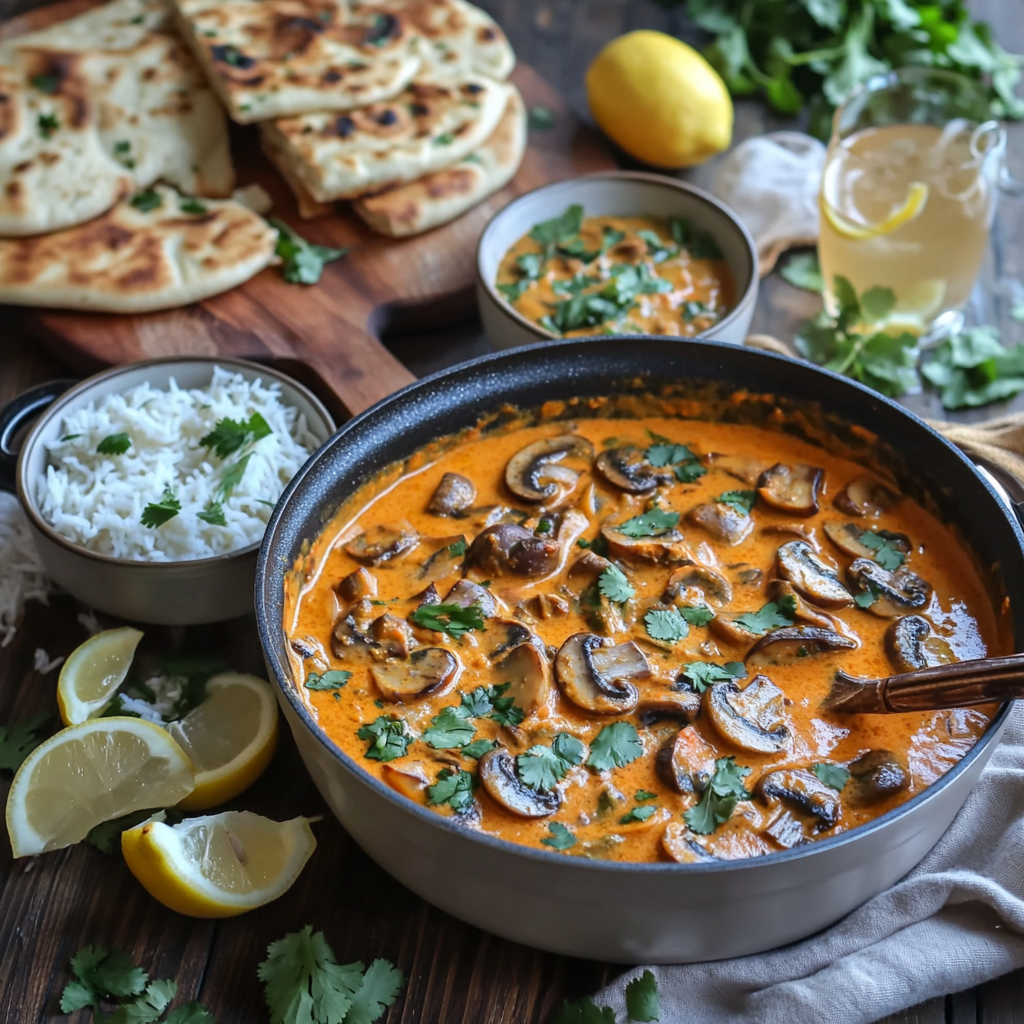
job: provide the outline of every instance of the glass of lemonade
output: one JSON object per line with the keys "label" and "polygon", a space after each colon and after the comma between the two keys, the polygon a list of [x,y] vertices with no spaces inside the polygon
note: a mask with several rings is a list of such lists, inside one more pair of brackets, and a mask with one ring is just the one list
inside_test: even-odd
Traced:
{"label": "glass of lemonade", "polygon": [[883,324],[863,325],[893,331],[909,331],[931,341],[962,327],[963,311],[983,258],[995,210],[1006,140],[1002,127],[988,117],[988,99],[979,85],[954,73],[924,68],[910,68],[873,78],[852,94],[836,113],[822,180],[819,250],[825,286],[825,305],[833,316],[839,311],[833,284],[837,275],[848,279],[858,294],[878,285],[894,291],[897,305]]}

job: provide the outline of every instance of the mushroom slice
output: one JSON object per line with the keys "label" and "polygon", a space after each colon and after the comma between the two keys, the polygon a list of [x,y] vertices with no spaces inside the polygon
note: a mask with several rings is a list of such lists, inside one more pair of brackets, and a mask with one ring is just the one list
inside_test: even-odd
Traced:
{"label": "mushroom slice", "polygon": [[910,553],[911,547],[910,541],[905,535],[882,530],[876,531],[868,531],[853,523],[833,521],[824,524],[824,531],[829,538],[842,552],[856,558],[873,558],[877,549],[863,543],[861,535],[874,533],[879,537],[904,554]]}
{"label": "mushroom slice", "polygon": [[901,791],[909,785],[910,779],[908,771],[902,760],[893,752],[883,749],[874,749],[866,752],[848,766],[854,785],[850,795],[858,804],[870,804],[880,801]]}
{"label": "mushroom slice", "polygon": [[574,488],[579,476],[578,472],[557,464],[568,455],[592,460],[594,452],[593,445],[586,438],[570,434],[536,441],[517,452],[506,465],[505,482],[509,489],[520,498],[532,502],[542,502],[562,499]]}
{"label": "mushroom slice", "polygon": [[683,824],[679,822],[668,822],[662,835],[661,845],[664,851],[671,859],[679,863],[699,863],[713,861],[718,859],[706,850],[693,833]]}
{"label": "mushroom slice", "polygon": [[580,583],[585,588],[596,583],[600,575],[610,567],[612,563],[607,559],[591,551],[586,551],[577,559],[569,569],[566,577],[571,581]]}
{"label": "mushroom slice", "polygon": [[459,667],[458,661],[453,653],[443,648],[432,647],[414,650],[408,659],[394,659],[370,665],[370,673],[385,699],[395,702],[414,700],[435,690],[453,679]]}
{"label": "mushroom slice", "polygon": [[756,675],[742,690],[735,680],[717,684],[707,690],[704,697],[709,718],[724,738],[741,749],[762,753],[778,753],[786,750],[792,737],[785,720],[783,692],[765,675]]}
{"label": "mushroom slice", "polygon": [[526,714],[530,714],[547,702],[551,683],[551,670],[547,660],[537,645],[527,642],[514,647],[495,667],[502,683],[511,683],[506,695],[512,697],[516,705],[522,708]]}
{"label": "mushroom slice", "polygon": [[458,473],[446,472],[434,492],[427,507],[427,511],[436,516],[461,518],[469,512],[476,498],[476,489],[472,481]]}
{"label": "mushroom slice", "polygon": [[610,641],[591,633],[580,633],[572,636],[563,643],[555,658],[555,675],[561,691],[573,703],[584,710],[594,714],[624,714],[633,710],[638,702],[638,691],[630,680],[649,678],[650,669],[645,657],[635,643],[631,642],[613,646]]}
{"label": "mushroom slice", "polygon": [[604,450],[595,462],[595,469],[609,484],[628,493],[647,493],[662,484],[670,482],[673,478],[671,471],[655,469],[646,458],[645,453],[632,445]]}
{"label": "mushroom slice", "polygon": [[353,648],[359,647],[368,648],[374,645],[374,641],[360,630],[353,615],[349,614],[338,619],[332,633],[332,650],[336,657],[344,658],[350,655]]}
{"label": "mushroom slice", "polygon": [[778,604],[782,599],[787,597],[793,599],[795,606],[793,615],[795,619],[811,625],[831,630],[836,628],[836,620],[831,616],[815,608],[805,600],[788,581],[780,580],[770,580],[767,586],[766,593],[768,600]]}
{"label": "mushroom slice", "polygon": [[371,634],[374,641],[379,645],[374,652],[389,658],[408,658],[414,639],[411,629],[407,622],[386,612],[374,620],[371,626]]}
{"label": "mushroom slice", "polygon": [[499,660],[521,645],[526,644],[531,644],[543,649],[543,644],[539,637],[521,623],[513,619],[499,618],[489,624],[488,635],[500,639],[498,645],[488,653],[488,658],[493,662]]}
{"label": "mushroom slice", "polygon": [[570,609],[569,602],[564,598],[556,594],[548,593],[542,593],[529,598],[524,607],[533,617],[545,620],[564,617],[568,616]]}
{"label": "mushroom slice", "polygon": [[677,564],[692,561],[692,557],[681,533],[673,528],[655,536],[639,537],[631,537],[614,527],[606,526],[601,532],[608,544],[610,553],[627,561],[668,564]]}
{"label": "mushroom slice", "polygon": [[856,559],[849,567],[848,576],[856,588],[863,593],[869,593],[876,598],[866,609],[881,618],[892,618],[924,607],[928,604],[932,590],[931,585],[904,566],[890,572],[882,568],[877,562],[867,559]]}
{"label": "mushroom slice", "polygon": [[375,577],[365,568],[361,567],[343,578],[338,585],[339,596],[348,603],[354,603],[365,598],[375,597],[377,593],[377,583]]}
{"label": "mushroom slice", "polygon": [[794,541],[779,547],[777,555],[777,570],[780,577],[788,581],[806,598],[816,604],[829,609],[847,607],[853,603],[853,598],[838,578],[838,572],[820,558],[809,544],[803,541]]}
{"label": "mushroom slice", "polygon": [[701,597],[711,605],[721,607],[731,602],[733,596],[732,587],[726,578],[711,568],[694,563],[675,570],[670,576],[662,598],[667,603],[675,603],[689,591],[688,598],[695,596],[692,590],[699,590]]}
{"label": "mushroom slice", "polygon": [[877,478],[869,474],[864,474],[852,479],[845,489],[838,494],[834,500],[834,505],[843,512],[852,516],[874,515],[886,511],[894,506],[901,499],[897,493]]}
{"label": "mushroom slice", "polygon": [[804,769],[781,769],[764,774],[755,788],[769,804],[783,804],[800,813],[816,819],[815,832],[834,827],[840,818],[841,804],[838,792],[822,783],[812,772]]}
{"label": "mushroom slice", "polygon": [[499,747],[484,755],[479,762],[479,777],[484,789],[494,800],[508,811],[526,818],[543,818],[555,813],[561,805],[562,798],[558,790],[543,792],[532,790],[521,781],[515,771],[515,760],[507,750]]}
{"label": "mushroom slice", "polygon": [[580,608],[589,626],[605,635],[609,635],[625,631],[626,627],[620,607],[601,594],[597,585],[598,577],[613,564],[609,560],[588,550],[570,568],[567,575],[568,581],[575,586],[579,586]]}
{"label": "mushroom slice", "polygon": [[418,764],[404,764],[400,766],[385,762],[382,766],[382,778],[384,782],[397,792],[416,802],[423,803],[425,791],[429,783],[429,779],[423,767]]}
{"label": "mushroom slice", "polygon": [[818,493],[824,474],[824,469],[804,464],[790,465],[777,463],[762,474],[757,483],[758,495],[764,503],[776,509],[801,517],[809,517],[818,512]]}
{"label": "mushroom slice", "polygon": [[720,469],[737,479],[750,485],[755,485],[764,472],[769,469],[770,464],[762,460],[736,455],[730,455],[719,453],[708,453],[707,460],[713,468]]}
{"label": "mushroom slice", "polygon": [[687,521],[702,528],[715,538],[731,545],[739,544],[749,534],[753,527],[753,520],[751,516],[740,511],[732,505],[724,502],[701,503],[686,514]]}
{"label": "mushroom slice", "polygon": [[773,523],[764,526],[761,531],[765,535],[782,535],[792,537],[807,542],[817,551],[818,545],[814,537],[813,529],[799,523]]}
{"label": "mushroom slice", "polygon": [[680,730],[672,740],[658,751],[655,760],[655,766],[658,776],[669,788],[678,793],[701,793],[715,770],[716,751],[694,728],[687,727]]}
{"label": "mushroom slice", "polygon": [[410,552],[419,542],[419,534],[406,522],[398,527],[383,525],[374,526],[345,544],[344,549],[352,558],[370,565],[377,566],[399,559]]}
{"label": "mushroom slice", "polygon": [[698,694],[687,688],[680,690],[671,689],[652,693],[643,693],[638,701],[636,712],[642,725],[649,726],[658,721],[668,719],[689,722],[696,718],[700,711],[701,700]]}
{"label": "mushroom slice", "polygon": [[529,529],[510,523],[501,523],[486,529],[475,538],[467,553],[466,563],[490,575],[512,574],[522,576],[544,576],[556,570],[559,564],[561,547],[557,541],[535,536]]}
{"label": "mushroom slice", "polygon": [[776,628],[760,638],[751,649],[745,663],[754,667],[789,664],[806,657],[843,650],[857,649],[858,643],[830,628],[806,625]]}
{"label": "mushroom slice", "polygon": [[447,604],[454,604],[465,609],[475,604],[480,608],[482,617],[487,618],[494,616],[497,612],[497,604],[496,600],[489,590],[467,579],[462,579],[455,584],[445,597],[442,603]]}
{"label": "mushroom slice", "polygon": [[904,672],[953,663],[958,660],[948,642],[934,632],[928,620],[918,615],[907,615],[894,620],[886,631],[885,639],[887,651],[896,667]]}
{"label": "mushroom slice", "polygon": [[760,635],[748,629],[736,621],[734,617],[718,615],[709,624],[709,629],[726,642],[739,645],[748,645],[756,641]]}

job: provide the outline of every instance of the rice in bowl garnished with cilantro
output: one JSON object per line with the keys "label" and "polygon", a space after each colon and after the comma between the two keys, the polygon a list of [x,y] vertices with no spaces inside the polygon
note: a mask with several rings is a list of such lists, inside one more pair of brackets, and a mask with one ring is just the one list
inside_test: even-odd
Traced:
{"label": "rice in bowl garnished with cilantro", "polygon": [[213,557],[259,543],[277,498],[318,444],[299,411],[281,402],[280,384],[246,379],[217,366],[207,388],[180,389],[172,379],[166,391],[144,383],[122,394],[110,395],[64,416],[60,440],[47,446],[47,470],[38,483],[37,503],[43,519],[63,537],[92,551],[120,558],[150,561],[172,561]]}

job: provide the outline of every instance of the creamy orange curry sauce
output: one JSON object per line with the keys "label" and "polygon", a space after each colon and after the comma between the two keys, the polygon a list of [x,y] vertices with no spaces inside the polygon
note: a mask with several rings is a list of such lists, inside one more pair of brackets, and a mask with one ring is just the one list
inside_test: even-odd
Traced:
{"label": "creamy orange curry sauce", "polygon": [[569,206],[562,216],[536,225],[507,252],[498,270],[497,289],[520,314],[555,334],[565,336],[626,333],[680,336],[694,336],[713,327],[730,309],[734,302],[732,275],[715,240],[682,218],[585,216],[582,205]]}
{"label": "creamy orange curry sauce", "polygon": [[1004,650],[993,607],[967,552],[931,512],[861,466],[794,437],[757,426],[652,417],[637,420],[590,418],[468,434],[452,446],[434,448],[358,492],[319,536],[290,578],[285,615],[295,678],[321,728],[364,769],[407,798],[471,829],[537,848],[615,860],[688,862],[762,855],[847,831],[901,804],[947,772],[984,732],[995,707],[894,715],[839,715],[820,710],[836,670],[871,678]]}

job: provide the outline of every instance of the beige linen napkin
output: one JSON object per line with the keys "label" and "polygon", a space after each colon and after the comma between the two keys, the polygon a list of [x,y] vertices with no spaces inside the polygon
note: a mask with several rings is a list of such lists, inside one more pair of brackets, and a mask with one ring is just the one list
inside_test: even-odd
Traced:
{"label": "beige linen napkin", "polygon": [[[1016,705],[998,749],[952,825],[930,854],[904,879],[825,932],[783,949],[738,959],[679,966],[654,966],[661,999],[661,1024],[867,1024],[932,997],[966,989],[1024,965],[1024,706]],[[969,454],[994,462],[1024,483],[1024,415],[1014,415],[974,426],[937,421],[930,424]],[[624,986],[645,968],[628,971],[595,998],[596,1004],[614,1007],[618,1020],[626,1020]],[[746,345],[793,356],[778,340],[764,335],[748,337]]]}

